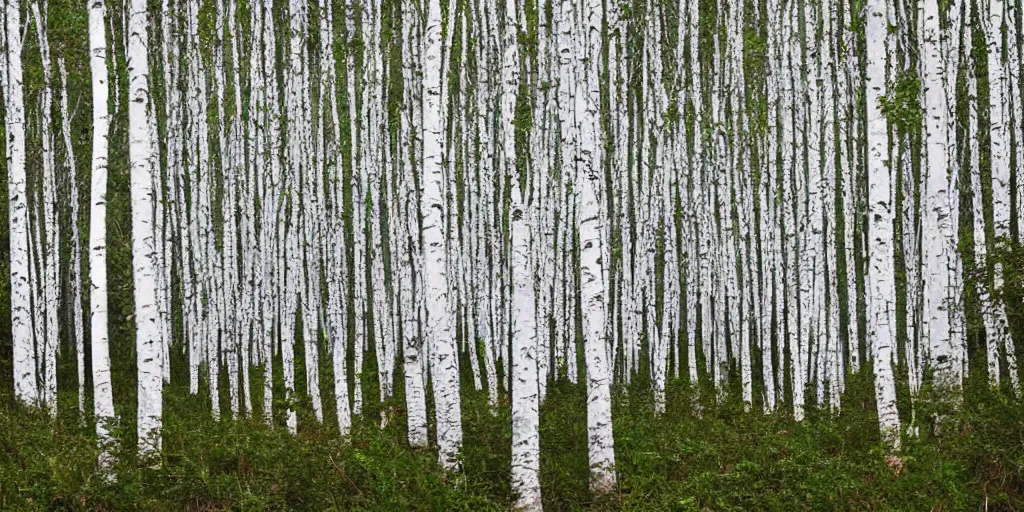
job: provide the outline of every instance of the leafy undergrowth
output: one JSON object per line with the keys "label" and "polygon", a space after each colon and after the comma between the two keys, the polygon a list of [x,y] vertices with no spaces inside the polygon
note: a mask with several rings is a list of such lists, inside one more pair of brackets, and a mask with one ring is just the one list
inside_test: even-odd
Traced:
{"label": "leafy undergrowth", "polygon": [[[617,397],[614,415],[620,486],[618,495],[595,501],[588,495],[584,398],[581,388],[562,384],[551,387],[542,410],[542,482],[546,510],[653,510],[871,510],[980,510],[1024,509],[1024,407],[1019,403],[988,393],[971,401],[958,416],[946,420],[943,437],[936,439],[923,430],[920,438],[907,440],[900,461],[889,461],[879,446],[872,401],[847,400],[842,414],[832,418],[809,410],[807,421],[797,425],[783,417],[748,413],[732,400],[704,406],[700,419],[691,413],[691,399],[684,387],[669,389],[669,411],[655,419],[648,395],[638,391]],[[107,482],[94,473],[96,455],[91,428],[81,425],[74,414],[62,414],[55,423],[45,415],[13,406],[8,395],[0,398],[0,510],[122,510],[506,510],[509,506],[510,423],[506,403],[495,416],[490,413],[484,396],[471,392],[464,396],[465,447],[463,473],[449,476],[436,469],[434,452],[410,450],[404,442],[404,419],[399,408],[384,431],[368,418],[357,424],[351,441],[342,441],[330,427],[317,427],[307,418],[294,438],[282,428],[268,429],[257,420],[213,422],[198,398],[188,398],[186,390],[171,387],[166,397],[163,459],[157,468],[139,463],[128,449],[120,453],[116,482]],[[68,395],[65,410],[74,410],[74,397]]]}

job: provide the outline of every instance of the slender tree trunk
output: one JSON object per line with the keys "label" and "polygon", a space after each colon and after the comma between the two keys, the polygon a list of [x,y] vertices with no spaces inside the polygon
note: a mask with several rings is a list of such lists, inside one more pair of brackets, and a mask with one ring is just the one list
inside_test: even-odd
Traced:
{"label": "slender tree trunk", "polygon": [[839,333],[838,260],[837,256],[838,238],[836,207],[837,174],[836,167],[836,125],[839,111],[835,91],[836,78],[837,46],[835,40],[836,6],[825,3],[822,7],[823,39],[824,48],[820,52],[819,76],[822,86],[821,94],[824,113],[820,130],[822,137],[822,187],[821,198],[824,215],[823,229],[825,249],[824,269],[825,275],[825,292],[822,319],[819,323],[822,329],[819,335],[820,344],[826,352],[825,367],[830,410],[837,413],[840,407],[843,370],[841,366],[842,350]]}
{"label": "slender tree trunk", "polygon": [[[335,405],[340,436],[347,437],[351,429],[351,410],[349,400],[347,361],[347,320],[346,309],[347,255],[344,219],[344,192],[341,153],[342,140],[338,103],[337,79],[333,45],[334,38],[332,2],[320,1],[321,63],[323,77],[321,85],[324,89],[321,96],[322,123],[327,123],[326,116],[330,116],[331,135],[322,138],[329,177],[334,186],[325,191],[331,199],[331,211],[326,215],[327,223],[324,239],[329,245],[326,251],[327,297],[326,329],[333,361]],[[326,125],[321,123],[321,134],[326,130]]]}
{"label": "slender tree trunk", "polygon": [[[701,210],[703,198],[702,139],[703,135],[700,114],[703,102],[699,55],[699,2],[695,0],[687,0],[686,31],[689,49],[687,69],[692,69],[688,90],[688,103],[694,114],[693,129],[693,142],[689,152],[688,166],[690,170],[688,222],[691,234],[688,246],[687,269],[687,303],[686,307],[688,327],[688,370],[693,404],[698,415],[700,386],[697,359],[697,346],[702,345],[707,332],[703,327],[707,321],[707,317],[702,315],[703,305],[702,297],[704,280],[703,267],[704,254],[701,247],[706,233],[701,230]],[[702,336],[698,339],[698,325]]]}
{"label": "slender tree trunk", "polygon": [[860,84],[860,75],[856,54],[857,34],[850,29],[844,27],[843,42],[846,52],[843,56],[844,71],[842,75],[845,79],[840,89],[841,105],[845,115],[840,126],[840,142],[845,151],[845,158],[841,159],[843,166],[841,180],[844,227],[844,255],[846,270],[844,278],[847,291],[847,325],[846,340],[850,371],[855,373],[859,371],[861,361],[860,322],[859,317],[858,298],[856,248],[855,238],[858,234],[858,219],[861,215],[857,212],[860,181],[856,157],[860,148],[854,143],[860,132],[857,120],[860,112],[856,99],[855,90]]}
{"label": "slender tree trunk", "polygon": [[156,456],[161,449],[162,407],[162,376],[157,311],[156,282],[159,269],[155,260],[154,219],[153,213],[155,161],[149,112],[152,107],[149,91],[148,39],[149,23],[145,1],[132,0],[129,21],[128,61],[130,88],[129,123],[129,151],[131,170],[133,275],[135,284],[135,315],[138,362],[138,433],[139,451],[146,456]]}
{"label": "slender tree trunk", "polygon": [[58,62],[60,85],[62,132],[65,148],[65,164],[70,191],[70,223],[72,232],[71,249],[71,258],[69,276],[71,291],[72,338],[75,344],[76,365],[78,381],[78,405],[80,414],[85,414],[85,380],[84,327],[82,307],[82,277],[81,244],[79,226],[79,198],[78,175],[71,133],[71,120],[68,104],[67,72],[64,59],[60,57]]}
{"label": "slender tree trunk", "polygon": [[[1023,142],[1021,132],[1014,132],[1015,122],[1021,122],[1020,99],[1015,86],[1020,63],[1012,57],[1019,51],[1015,35],[1018,22],[1012,17],[1015,10],[1012,2],[1008,6],[1001,0],[993,0],[982,4],[983,23],[988,49],[989,115],[989,131],[992,186],[992,207],[995,239],[991,241],[994,247],[1002,247],[1010,239],[1011,195],[1010,183],[1011,177],[1010,160],[1014,141],[1019,149]],[[999,346],[1005,347],[1008,361],[1011,365],[1009,372],[1013,389],[1019,395],[1021,391],[1012,342],[1007,344],[1010,339],[1001,292],[1004,278],[1002,264],[998,261],[992,266],[994,274],[992,286],[998,298],[990,299],[987,292],[981,299],[991,304],[981,304],[992,318],[986,320],[986,337],[989,341],[990,357],[989,361],[990,379],[995,386],[999,384]],[[1021,182],[1024,175],[1017,171],[1017,209],[1021,210]],[[1019,169],[1022,160],[1018,155],[1016,162]],[[979,262],[984,261],[983,257],[976,254]],[[1007,43],[1004,44],[1004,29]]]}
{"label": "slender tree trunk", "polygon": [[876,403],[883,440],[896,452],[900,447],[900,424],[896,404],[895,384],[892,368],[892,357],[895,341],[895,283],[893,273],[892,201],[893,189],[885,155],[887,144],[887,122],[882,113],[879,97],[886,93],[884,73],[885,38],[888,6],[886,0],[869,0],[866,13],[866,29],[868,65],[867,72],[868,173],[870,221],[869,230],[870,237],[869,254],[871,271],[868,289],[869,337],[874,362]]}
{"label": "slender tree trunk", "polygon": [[420,223],[420,199],[414,162],[420,162],[422,157],[419,140],[415,131],[416,111],[422,107],[417,92],[422,84],[414,78],[419,64],[418,46],[419,36],[418,18],[410,7],[402,5],[403,49],[403,71],[404,102],[400,134],[401,157],[395,160],[395,174],[398,179],[403,211],[401,238],[403,244],[401,252],[402,262],[400,266],[402,288],[404,324],[403,328],[405,388],[407,411],[407,425],[409,444],[414,448],[425,448],[428,443],[426,391],[425,386],[426,326],[421,323],[423,312],[422,261]]}
{"label": "slender tree trunk", "polygon": [[[347,52],[346,67],[346,83],[349,106],[349,127],[352,161],[352,185],[353,261],[353,280],[355,289],[353,291],[353,307],[355,312],[354,362],[353,415],[361,415],[363,402],[361,381],[362,377],[363,355],[366,346],[368,314],[367,305],[369,298],[368,285],[366,281],[367,245],[366,226],[366,204],[368,173],[362,154],[371,148],[361,139],[363,133],[359,126],[358,92],[356,66],[356,54],[350,48]],[[359,12],[355,2],[349,2],[347,6],[347,29],[349,39],[355,39]],[[367,57],[370,52],[363,52]]]}
{"label": "slender tree trunk", "polygon": [[581,91],[576,94],[575,102],[576,114],[580,121],[580,154],[571,156],[580,159],[575,182],[579,184],[578,201],[579,209],[580,289],[583,311],[585,358],[587,365],[587,416],[591,491],[596,494],[605,494],[613,491],[617,485],[611,411],[611,378],[606,323],[606,303],[607,292],[602,258],[605,243],[604,215],[600,204],[603,161],[602,141],[598,130],[600,115],[600,81],[599,66],[602,47],[601,37],[602,11],[600,2],[590,0],[581,5],[580,25],[576,33],[577,55],[581,62],[578,69],[582,70]]}
{"label": "slender tree trunk", "polygon": [[518,159],[515,152],[516,96],[520,89],[519,28],[515,1],[506,1],[504,29],[501,46],[502,55],[501,110],[504,174],[511,184],[511,225],[513,284],[512,369],[512,489],[516,497],[515,506],[516,510],[541,510],[539,438],[539,399],[537,353],[537,330],[535,310],[534,276],[532,264],[534,208],[531,203],[537,198],[530,198],[528,186],[524,186],[519,170],[528,167]]}
{"label": "slender tree trunk", "polygon": [[958,227],[953,218],[954,210],[958,208],[955,165],[952,159],[953,136],[951,118],[953,98],[947,81],[952,80],[947,75],[954,72],[944,52],[950,51],[945,32],[940,27],[937,1],[924,1],[924,24],[922,36],[922,55],[924,75],[925,130],[926,142],[925,168],[926,176],[923,193],[923,218],[922,223],[924,268],[922,273],[924,293],[925,334],[928,340],[935,380],[939,387],[954,391],[962,388],[964,356],[963,343],[958,336],[955,316],[960,309],[956,248]]}
{"label": "slender tree trunk", "polygon": [[443,106],[440,102],[445,86],[441,79],[442,58],[444,46],[441,30],[441,10],[438,0],[430,0],[427,9],[423,82],[424,106],[423,142],[424,154],[422,179],[423,195],[421,204],[423,249],[423,280],[427,297],[427,323],[425,331],[429,345],[436,408],[437,436],[440,463],[445,469],[452,470],[458,467],[457,455],[461,448],[462,440],[461,412],[459,390],[458,355],[454,337],[452,297],[447,272],[448,251],[444,221],[447,212],[446,201],[443,195],[444,183],[442,160],[444,154],[443,135]]}
{"label": "slender tree trunk", "polygon": [[40,397],[37,376],[35,340],[32,324],[33,310],[31,301],[32,287],[29,256],[29,215],[27,193],[25,128],[26,120],[23,81],[21,13],[19,0],[7,0],[5,4],[5,40],[4,79],[6,166],[8,174],[11,301],[14,389],[16,398],[26,405],[38,406]]}
{"label": "slender tree trunk", "polygon": [[89,247],[91,329],[90,337],[93,390],[93,411],[96,418],[96,430],[100,448],[99,465],[101,474],[109,474],[114,463],[114,438],[109,434],[115,420],[110,367],[108,328],[106,242],[106,209],[109,118],[108,113],[109,92],[107,80],[107,48],[104,19],[106,15],[104,2],[100,0],[89,0],[89,19],[90,61],[92,80],[93,130],[92,139]]}

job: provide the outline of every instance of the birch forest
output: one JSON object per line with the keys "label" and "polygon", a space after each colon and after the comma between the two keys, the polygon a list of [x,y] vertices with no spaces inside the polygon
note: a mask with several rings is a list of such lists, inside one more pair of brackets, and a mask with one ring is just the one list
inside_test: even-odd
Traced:
{"label": "birch forest", "polygon": [[65,510],[1018,510],[1024,507],[1024,392],[1018,360],[1024,356],[1024,2],[1013,0],[0,0],[1,161],[0,256],[0,510]]}

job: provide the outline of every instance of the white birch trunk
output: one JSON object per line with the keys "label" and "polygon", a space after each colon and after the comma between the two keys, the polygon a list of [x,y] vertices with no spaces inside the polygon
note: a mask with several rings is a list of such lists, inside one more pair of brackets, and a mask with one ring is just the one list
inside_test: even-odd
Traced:
{"label": "white birch trunk", "polygon": [[[361,384],[363,355],[367,341],[368,301],[368,285],[366,281],[367,242],[365,212],[366,214],[367,174],[368,170],[360,155],[369,149],[361,139],[362,134],[358,122],[356,66],[355,54],[349,49],[346,61],[346,83],[350,116],[350,134],[352,162],[352,189],[353,207],[352,205],[354,276],[353,306],[355,311],[354,365],[353,414],[359,416],[362,411],[362,388]],[[347,7],[347,30],[350,38],[356,37],[357,8],[355,2],[350,2]]]}
{"label": "white birch trunk", "polygon": [[[533,242],[532,233],[532,209],[519,184],[519,176],[512,161],[510,166],[513,201],[511,214],[513,248],[514,316],[512,366],[512,421],[513,425],[512,458],[512,488],[517,497],[515,507],[519,510],[540,510],[541,506],[539,439],[539,398],[537,360],[537,332],[532,268],[529,262]],[[517,80],[505,74],[505,84]]]}
{"label": "white birch trunk", "polygon": [[837,103],[835,94],[837,50],[835,43],[834,27],[836,22],[836,7],[826,3],[822,8],[823,39],[824,47],[820,51],[819,77],[822,85],[821,91],[823,115],[820,130],[822,137],[822,179],[821,200],[824,216],[823,232],[824,236],[824,293],[819,335],[819,345],[826,353],[824,364],[830,410],[837,412],[840,406],[842,371],[841,365],[842,353],[839,330],[838,260],[836,250],[838,245],[836,221],[836,171],[835,162],[836,152],[835,125],[837,121]]}
{"label": "white birch trunk", "polygon": [[92,80],[92,142],[90,200],[89,262],[91,290],[89,295],[91,332],[90,336],[93,391],[93,410],[96,420],[96,430],[100,452],[99,461],[100,472],[108,475],[114,463],[113,453],[114,441],[110,433],[115,417],[113,402],[109,355],[106,244],[106,213],[108,138],[109,123],[108,114],[109,90],[107,80],[107,47],[104,22],[105,6],[103,0],[90,0],[89,15],[90,64]]}
{"label": "white birch trunk", "polygon": [[868,318],[869,338],[874,361],[876,402],[882,438],[893,451],[900,451],[900,425],[896,404],[895,385],[892,367],[892,357],[895,341],[895,282],[893,272],[892,202],[893,190],[890,172],[886,164],[887,132],[887,121],[882,113],[879,97],[886,93],[884,74],[885,37],[888,7],[885,0],[868,0],[866,27],[868,66],[867,71],[868,158],[869,254]]}
{"label": "white birch trunk", "polygon": [[338,100],[336,66],[333,49],[334,34],[332,4],[320,0],[321,64],[323,77],[320,85],[324,88],[321,94],[321,134],[325,132],[328,114],[333,137],[322,136],[325,162],[333,187],[328,186],[326,191],[332,198],[332,210],[325,215],[327,222],[323,239],[329,246],[325,249],[327,293],[328,299],[325,326],[332,360],[336,414],[340,436],[347,437],[351,429],[351,409],[349,401],[347,358],[347,346],[346,283],[347,279],[346,240],[344,225],[344,191],[340,150],[342,143],[340,118],[338,111]]}
{"label": "white birch trunk", "polygon": [[766,6],[769,18],[768,27],[768,81],[766,91],[768,124],[766,149],[762,156],[764,165],[760,189],[761,213],[760,235],[762,247],[762,279],[760,290],[763,303],[762,315],[760,319],[760,336],[764,385],[764,405],[766,413],[774,411],[781,394],[782,383],[775,378],[774,351],[773,339],[782,340],[781,329],[773,330],[773,318],[781,318],[781,309],[776,307],[776,298],[781,291],[777,285],[782,269],[779,263],[780,251],[777,242],[780,229],[776,212],[778,159],[777,155],[780,126],[779,109],[780,68],[781,60],[778,54],[781,31],[779,24],[779,6],[777,0],[770,0]]}
{"label": "white birch trunk", "polygon": [[35,224],[35,250],[38,256],[38,273],[32,287],[38,294],[34,299],[34,307],[42,312],[35,315],[37,331],[36,349],[37,365],[40,375],[40,403],[55,419],[57,412],[56,389],[57,331],[56,321],[59,286],[58,280],[60,227],[57,222],[56,201],[56,177],[53,142],[50,119],[52,115],[52,72],[49,45],[46,33],[46,20],[37,2],[31,5],[38,39],[43,75],[42,89],[40,93],[40,124],[42,177],[41,204],[41,218],[38,212]]}
{"label": "white birch trunk", "polygon": [[[695,409],[699,407],[699,374],[697,368],[697,346],[704,343],[697,337],[699,313],[702,307],[701,292],[702,294],[703,273],[701,244],[704,238],[703,232],[700,228],[700,217],[699,213],[703,199],[702,177],[703,173],[702,165],[703,161],[701,140],[702,136],[701,119],[702,90],[698,51],[699,47],[699,2],[695,0],[686,0],[687,8],[686,29],[690,47],[688,58],[692,72],[688,94],[688,100],[695,113],[693,146],[690,150],[688,161],[691,179],[688,201],[690,206],[687,211],[691,237],[688,244],[687,267],[687,303],[686,307],[688,326],[688,369],[692,399]],[[706,323],[707,316],[700,319]],[[706,337],[706,330],[701,337]]]}
{"label": "white birch trunk", "polygon": [[[1024,44],[1024,5],[1018,2],[1011,6],[1008,12],[1011,23],[1008,23],[1007,38],[1008,88],[1010,92],[1010,104],[1011,118],[1015,123],[1008,128],[1016,135],[1015,145],[1018,174],[1016,197],[1018,228],[1018,242],[1020,237],[1019,226],[1024,225],[1024,183],[1020,169],[1024,162],[1024,134],[1024,82],[1021,75],[1024,71],[1024,53],[1021,49]],[[970,47],[965,45],[965,49]]]}
{"label": "white birch trunk", "polygon": [[602,258],[605,244],[604,216],[600,202],[603,162],[602,142],[599,131],[600,107],[600,70],[602,9],[600,2],[589,0],[580,6],[580,26],[576,35],[577,54],[583,74],[579,83],[582,89],[575,97],[575,113],[580,122],[580,155],[572,155],[580,160],[575,182],[579,184],[578,188],[580,267],[580,293],[582,298],[585,351],[587,366],[587,416],[591,493],[608,494],[617,487],[611,409],[611,378],[606,323],[606,302],[607,292]]}
{"label": "white birch trunk", "polygon": [[520,83],[520,66],[518,46],[519,28],[515,2],[507,1],[504,15],[505,23],[501,46],[502,55],[501,84],[501,118],[503,149],[504,175],[510,180],[512,192],[510,213],[512,248],[513,315],[512,338],[512,490],[516,497],[514,507],[518,510],[541,510],[539,437],[539,398],[537,352],[537,330],[535,310],[534,276],[532,263],[534,210],[527,187],[523,187],[515,151],[515,105]]}
{"label": "white birch trunk", "polygon": [[138,362],[138,438],[140,453],[147,456],[157,456],[161,449],[162,408],[162,376],[156,298],[157,264],[155,257],[154,218],[153,214],[155,161],[149,112],[151,107],[149,91],[148,38],[149,25],[145,1],[132,0],[130,12],[128,58],[130,102],[129,107],[129,151],[131,167],[132,227],[133,272],[135,285],[135,315]]}
{"label": "white birch trunk", "polygon": [[[1007,109],[1007,97],[1010,92],[1006,68],[1014,64],[1008,62],[1004,64],[1004,49],[1003,36],[1004,22],[1014,22],[1004,18],[1004,0],[991,0],[979,3],[988,52],[987,56],[989,91],[989,132],[991,148],[992,203],[996,242],[1000,243],[1009,236],[1010,210],[1010,139],[1008,130],[1011,126],[1009,109]],[[929,12],[926,4],[926,24]],[[934,44],[938,47],[940,43],[937,39]],[[939,37],[938,29],[934,37]]]}
{"label": "white birch trunk", "polygon": [[422,84],[414,78],[418,65],[417,45],[419,40],[416,16],[411,8],[403,8],[403,82],[408,95],[403,108],[400,147],[405,152],[395,160],[396,178],[400,179],[396,189],[404,191],[401,195],[403,206],[401,219],[403,247],[400,252],[402,260],[400,267],[403,325],[405,389],[406,394],[408,439],[411,447],[416,448],[426,447],[428,442],[426,394],[424,361],[426,357],[426,327],[421,322],[423,305],[422,300],[423,290],[420,275],[422,271],[419,230],[419,192],[415,186],[415,170],[412,163],[421,161],[422,153],[418,151],[417,136],[415,130],[416,111],[420,106],[416,92]]}
{"label": "white birch trunk", "polygon": [[842,181],[844,232],[844,247],[846,266],[845,280],[848,293],[848,325],[846,334],[847,346],[850,357],[849,363],[851,372],[858,373],[860,365],[860,335],[857,300],[857,270],[854,241],[857,219],[860,215],[857,209],[858,183],[857,148],[854,141],[860,134],[857,120],[859,111],[855,109],[856,97],[854,90],[860,83],[860,73],[857,69],[858,61],[855,52],[857,34],[845,28],[843,44],[847,50],[844,56],[844,71],[841,75],[845,78],[841,88],[842,107],[846,113],[844,120],[839,126],[841,143],[846,146],[847,152],[843,160]]}
{"label": "white birch trunk", "polygon": [[795,151],[799,145],[796,130],[800,121],[800,105],[802,99],[797,88],[799,63],[798,12],[794,4],[783,15],[783,38],[786,43],[782,48],[782,120],[782,169],[779,184],[781,191],[780,215],[783,225],[782,236],[780,243],[783,253],[785,276],[779,290],[781,301],[784,297],[784,320],[779,331],[785,333],[790,363],[792,388],[793,414],[796,422],[804,419],[806,366],[802,351],[807,341],[801,337],[801,321],[798,304],[800,287],[798,207],[797,170],[802,167],[797,164],[798,157]]}
{"label": "white birch trunk", "polygon": [[28,180],[26,174],[26,121],[22,53],[22,17],[18,0],[6,0],[5,10],[4,97],[7,182],[10,248],[10,284],[11,333],[13,353],[14,397],[30,406],[39,406],[40,393],[36,365],[36,341],[33,326],[32,287],[31,264],[29,257],[29,225]]}
{"label": "white birch trunk", "polygon": [[925,329],[937,386],[955,391],[962,387],[964,354],[961,348],[963,342],[957,339],[955,315],[960,301],[957,291],[956,258],[957,226],[953,218],[954,195],[959,193],[955,186],[954,164],[951,160],[953,143],[951,118],[953,99],[949,94],[946,75],[952,72],[944,54],[951,49],[946,44],[946,38],[940,26],[937,1],[924,1],[922,45],[922,58],[925,112],[926,149],[922,223],[924,268],[922,274],[924,286]]}
{"label": "white birch trunk", "polygon": [[421,203],[423,250],[423,281],[425,285],[427,320],[425,331],[429,346],[436,407],[437,437],[440,465],[449,471],[458,468],[457,455],[461,448],[462,440],[461,410],[459,392],[458,353],[455,345],[452,310],[452,300],[447,272],[448,251],[444,223],[447,207],[443,193],[444,181],[442,159],[444,153],[443,134],[444,124],[442,116],[445,107],[440,103],[445,85],[441,79],[442,57],[444,45],[441,32],[441,10],[438,0],[430,0],[427,9],[423,81],[424,106],[423,111],[423,169],[421,185],[423,190]]}

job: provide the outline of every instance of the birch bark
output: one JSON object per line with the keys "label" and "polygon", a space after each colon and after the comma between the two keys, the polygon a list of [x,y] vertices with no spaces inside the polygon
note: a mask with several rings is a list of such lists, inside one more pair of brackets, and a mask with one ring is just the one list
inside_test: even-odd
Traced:
{"label": "birch bark", "polygon": [[617,485],[611,411],[611,379],[606,323],[606,298],[607,294],[602,257],[604,253],[604,218],[600,204],[603,161],[602,143],[598,129],[600,116],[600,70],[602,9],[599,1],[587,0],[580,8],[580,25],[577,35],[577,54],[583,74],[580,82],[583,89],[575,98],[575,111],[581,127],[580,140],[580,161],[575,181],[580,186],[577,200],[579,205],[580,289],[583,311],[585,358],[587,365],[587,405],[590,475],[590,488],[594,494],[605,494],[613,491]]}
{"label": "birch bark", "polygon": [[431,371],[434,378],[434,394],[436,406],[437,436],[440,465],[449,471],[458,468],[457,455],[462,445],[462,432],[459,390],[458,357],[453,331],[452,306],[447,269],[448,248],[444,223],[447,207],[443,193],[444,181],[442,161],[443,148],[443,106],[440,102],[445,85],[441,79],[442,57],[444,44],[441,31],[442,14],[438,0],[430,0],[428,4],[425,37],[424,72],[422,82],[424,101],[422,134],[424,155],[422,180],[423,194],[421,203],[423,250],[423,280],[425,285],[427,316],[426,334],[430,349]]}
{"label": "birch bark", "polygon": [[138,439],[140,452],[148,457],[157,455],[161,448],[162,408],[162,374],[156,299],[156,283],[158,268],[155,260],[154,219],[153,213],[155,161],[149,112],[151,107],[149,89],[148,39],[149,23],[144,0],[132,0],[129,21],[128,65],[129,73],[129,152],[131,167],[132,229],[133,272],[135,284],[135,315],[138,362]]}
{"label": "birch bark", "polygon": [[875,394],[882,438],[895,452],[900,450],[900,424],[896,404],[894,376],[892,370],[892,356],[895,339],[895,286],[893,273],[892,226],[892,188],[890,172],[886,164],[887,122],[882,112],[879,98],[886,93],[884,77],[885,38],[888,6],[886,0],[868,0],[866,27],[868,65],[867,72],[868,179],[869,187],[870,240],[869,253],[871,271],[868,290],[869,330],[875,373]]}
{"label": "birch bark", "polygon": [[93,393],[93,411],[96,418],[96,431],[100,450],[99,465],[101,473],[108,474],[114,464],[113,441],[110,430],[115,419],[112,390],[109,353],[106,247],[106,205],[109,119],[108,114],[109,90],[107,74],[107,47],[104,19],[106,15],[104,0],[89,0],[89,24],[90,64],[92,80],[92,149],[91,162],[89,250],[90,314],[90,334]]}

